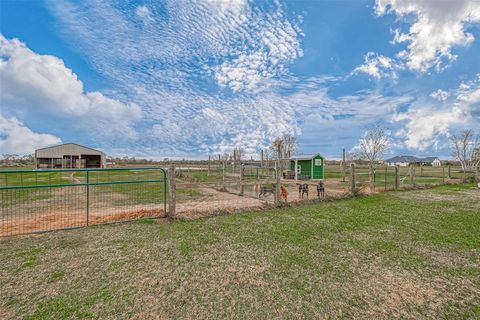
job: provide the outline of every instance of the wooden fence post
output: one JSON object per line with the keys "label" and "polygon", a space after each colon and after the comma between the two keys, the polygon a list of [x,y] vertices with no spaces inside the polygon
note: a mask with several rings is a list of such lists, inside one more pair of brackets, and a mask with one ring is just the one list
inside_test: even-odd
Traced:
{"label": "wooden fence post", "polygon": [[346,164],[345,160],[346,160],[345,152],[345,148],[343,148],[343,152],[342,165],[341,163],[342,167],[342,182],[345,182],[346,176]]}
{"label": "wooden fence post", "polygon": [[276,205],[280,202],[280,173],[279,175],[280,168],[278,158],[277,161],[275,163],[275,186],[274,197],[274,201]]}
{"label": "wooden fence post", "polygon": [[445,183],[445,167],[442,167],[442,181],[444,185]]}
{"label": "wooden fence post", "polygon": [[395,190],[398,190],[400,186],[400,169],[398,165],[395,165]]}
{"label": "wooden fence post", "polygon": [[423,177],[423,162],[421,162],[420,165],[420,177]]}
{"label": "wooden fence post", "polygon": [[410,182],[412,185],[413,187],[414,183],[414,164],[410,164],[409,169],[409,174]]}
{"label": "wooden fence post", "polygon": [[480,164],[476,166],[476,182],[480,182]]}
{"label": "wooden fence post", "polygon": [[223,160],[222,165],[222,190],[226,189],[225,188],[225,160]]}
{"label": "wooden fence post", "polygon": [[173,163],[172,162],[169,166],[168,170],[169,194],[169,208],[167,217],[171,219],[175,217],[176,198],[175,177],[175,167]]}
{"label": "wooden fence post", "polygon": [[244,170],[243,165],[240,165],[240,195],[243,196],[244,194]]}
{"label": "wooden fence post", "polygon": [[208,167],[207,176],[210,176],[210,168],[211,162],[210,164],[211,158],[211,157],[209,154],[208,161]]}
{"label": "wooden fence post", "polygon": [[375,191],[375,171],[372,164],[371,166],[370,164],[369,169],[369,177],[370,191],[373,192]]}
{"label": "wooden fence post", "polygon": [[353,195],[356,195],[356,190],[355,173],[355,164],[353,163],[351,163],[351,191]]}
{"label": "wooden fence post", "polygon": [[451,165],[448,165],[448,179],[451,179]]}

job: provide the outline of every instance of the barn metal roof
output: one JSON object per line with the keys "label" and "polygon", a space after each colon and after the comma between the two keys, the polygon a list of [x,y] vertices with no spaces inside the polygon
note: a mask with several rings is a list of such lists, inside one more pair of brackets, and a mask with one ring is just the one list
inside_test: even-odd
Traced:
{"label": "barn metal roof", "polygon": [[88,147],[75,143],[65,143],[63,144],[62,144],[46,147],[38,149],[35,150],[35,152],[43,150],[53,149],[58,148],[64,146],[71,145],[79,147],[86,149],[87,149],[104,154],[104,152],[100,150],[96,149],[95,149]]}

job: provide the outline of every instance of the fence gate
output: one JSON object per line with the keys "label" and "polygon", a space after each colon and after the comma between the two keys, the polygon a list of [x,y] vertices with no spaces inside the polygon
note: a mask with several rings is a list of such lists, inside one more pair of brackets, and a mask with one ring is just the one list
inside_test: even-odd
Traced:
{"label": "fence gate", "polygon": [[166,171],[162,168],[111,168],[107,169],[71,169],[49,170],[0,170],[0,236],[24,234],[82,227],[90,225],[132,220],[149,217],[163,217],[166,212],[167,182]]}

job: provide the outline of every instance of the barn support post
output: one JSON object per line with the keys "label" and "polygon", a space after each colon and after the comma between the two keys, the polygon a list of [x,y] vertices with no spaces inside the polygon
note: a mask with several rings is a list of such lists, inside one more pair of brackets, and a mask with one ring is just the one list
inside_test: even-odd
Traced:
{"label": "barn support post", "polygon": [[398,190],[400,186],[400,169],[398,165],[395,165],[395,190]]}
{"label": "barn support post", "polygon": [[169,199],[169,203],[167,217],[171,219],[175,217],[176,205],[176,198],[175,177],[175,167],[173,163],[170,163],[168,170]]}
{"label": "barn support post", "polygon": [[355,172],[355,164],[353,163],[351,163],[351,191],[353,195],[356,195],[356,189]]}

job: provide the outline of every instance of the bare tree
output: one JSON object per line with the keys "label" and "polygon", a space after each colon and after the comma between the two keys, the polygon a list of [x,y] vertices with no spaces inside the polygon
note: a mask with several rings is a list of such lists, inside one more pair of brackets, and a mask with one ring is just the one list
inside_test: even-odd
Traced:
{"label": "bare tree", "polygon": [[385,129],[381,127],[377,126],[372,129],[367,131],[362,139],[360,139],[359,148],[359,158],[365,160],[369,162],[370,167],[374,167],[376,163],[380,160],[380,158],[388,149],[390,145],[390,141]]}
{"label": "bare tree", "polygon": [[450,137],[452,155],[461,162],[463,172],[471,170],[475,167],[480,165],[480,139],[479,135],[476,135],[474,131],[470,129],[468,129],[458,133],[452,134]]}
{"label": "bare tree", "polygon": [[359,158],[368,161],[370,170],[369,171],[370,189],[373,191],[375,187],[374,184],[374,169],[375,165],[379,160],[382,155],[387,151],[390,145],[390,141],[385,129],[376,125],[375,127],[367,131],[362,139],[360,139],[359,148]]}
{"label": "bare tree", "polygon": [[234,156],[233,160],[236,161],[240,161],[244,155],[244,153],[245,153],[243,148],[241,147],[235,147],[234,150]]}
{"label": "bare tree", "polygon": [[288,163],[288,159],[296,152],[297,148],[297,141],[296,137],[290,134],[285,134],[280,137],[274,140],[270,149],[270,153],[276,158],[280,159],[280,166],[284,168]]}

